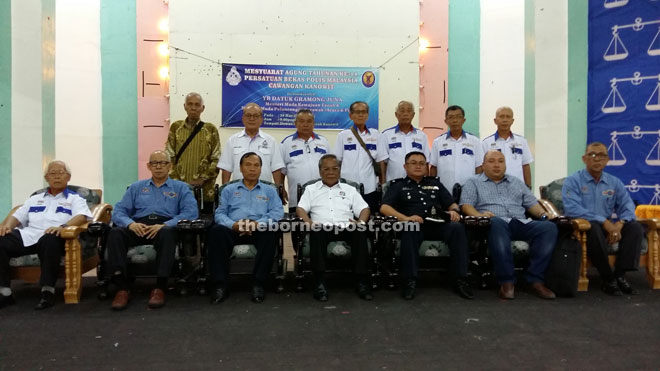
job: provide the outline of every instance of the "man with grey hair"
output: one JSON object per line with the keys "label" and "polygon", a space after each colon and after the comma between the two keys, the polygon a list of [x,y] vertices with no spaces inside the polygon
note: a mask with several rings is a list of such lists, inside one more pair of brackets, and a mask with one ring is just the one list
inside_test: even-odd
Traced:
{"label": "man with grey hair", "polygon": [[158,150],[151,153],[147,167],[152,174],[151,178],[138,181],[130,185],[121,200],[115,205],[112,220],[115,226],[109,233],[107,239],[108,270],[112,276],[112,281],[119,287],[112,304],[112,310],[122,310],[126,308],[130,298],[127,274],[127,252],[130,247],[143,244],[153,244],[157,254],[157,286],[151,291],[148,304],[149,308],[159,308],[164,305],[168,279],[175,259],[176,225],[182,219],[195,220],[198,216],[197,203],[188,185],[180,181],[171,179],[168,175],[172,165],[170,157],[165,151]]}
{"label": "man with grey hair", "polygon": [[[385,176],[385,181],[406,177],[406,171],[404,168],[405,160],[405,156],[412,151],[418,151],[423,153],[428,160],[430,155],[428,147],[428,139],[425,133],[412,125],[412,121],[415,115],[414,104],[408,101],[401,101],[397,104],[395,115],[398,121],[397,125],[385,130],[379,135],[378,152],[376,160],[380,162],[381,171]],[[428,173],[425,171],[424,176]]]}
{"label": "man with grey hair", "polygon": [[212,123],[201,121],[201,115],[204,111],[205,107],[203,99],[200,94],[191,91],[185,98],[184,109],[187,115],[186,120],[178,120],[171,124],[166,144],[166,151],[173,161],[172,168],[169,175],[172,179],[183,181],[191,185],[202,187],[202,192],[203,209],[208,212],[212,212],[212,208],[214,197],[214,188],[218,174],[217,164],[220,154],[220,144],[218,130]]}
{"label": "man with grey hair", "polygon": [[35,309],[40,310],[50,307],[54,304],[55,296],[55,284],[57,280],[61,258],[64,254],[64,247],[65,241],[59,237],[63,229],[69,226],[79,226],[87,222],[92,215],[84,199],[66,187],[71,177],[71,171],[63,161],[54,160],[49,163],[44,173],[44,177],[49,186],[46,191],[32,196],[0,225],[0,308],[15,303],[10,286],[10,274],[9,259],[26,255],[36,254],[39,256],[41,272],[40,284],[41,288],[41,298]]}
{"label": "man with grey hair", "polygon": [[236,179],[242,179],[239,162],[243,154],[250,152],[254,152],[258,154],[262,160],[262,164],[260,180],[271,181],[271,179],[278,185],[282,185],[282,176],[281,169],[285,166],[282,160],[281,153],[277,141],[270,135],[259,129],[263,122],[263,110],[257,103],[248,103],[243,108],[242,121],[245,129],[229,137],[228,141],[217,165],[222,171],[222,184],[227,183],[231,178]]}
{"label": "man with grey hair", "polygon": [[497,109],[494,120],[497,130],[494,134],[487,137],[482,141],[483,154],[494,149],[504,154],[506,162],[506,174],[514,176],[523,181],[531,190],[532,184],[531,170],[530,165],[534,160],[527,142],[523,136],[516,134],[511,131],[511,127],[514,123],[513,110],[509,107],[504,106]]}

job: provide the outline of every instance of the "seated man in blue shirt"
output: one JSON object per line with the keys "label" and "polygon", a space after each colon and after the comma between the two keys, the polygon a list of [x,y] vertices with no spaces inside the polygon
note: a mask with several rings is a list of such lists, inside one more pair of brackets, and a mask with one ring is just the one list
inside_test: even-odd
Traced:
{"label": "seated man in blue shirt", "polygon": [[107,239],[108,271],[112,273],[112,280],[119,287],[111,307],[115,310],[123,310],[127,306],[130,296],[126,274],[127,252],[130,247],[143,244],[153,244],[157,254],[157,287],[151,291],[148,306],[152,308],[162,307],[165,303],[165,294],[167,283],[175,259],[176,233],[175,227],[180,219],[196,219],[198,215],[197,203],[188,185],[181,181],[170,179],[168,175],[172,165],[170,157],[166,152],[158,150],[151,153],[147,166],[153,176],[149,179],[141,180],[131,184],[120,201],[115,205],[112,218],[115,227],[109,233]]}
{"label": "seated man in blue shirt", "polygon": [[[582,158],[587,168],[578,171],[566,178],[562,191],[565,214],[570,217],[587,219],[592,226],[587,233],[587,253],[591,262],[598,270],[603,282],[602,288],[605,293],[619,297],[624,293],[630,295],[638,293],[629,284],[625,278],[625,271],[636,270],[639,259],[644,228],[635,220],[635,206],[624,185],[619,179],[603,171],[609,160],[606,146],[602,143],[595,142],[588,145]],[[609,244],[619,243],[614,273],[609,265],[607,248]]]}
{"label": "seated man in blue shirt", "polygon": [[40,283],[41,289],[41,298],[34,309],[41,310],[51,307],[55,301],[55,286],[58,276],[61,258],[64,254],[65,242],[59,235],[66,226],[79,226],[87,222],[91,214],[84,198],[67,188],[67,184],[71,177],[71,172],[66,164],[61,161],[52,161],[47,166],[44,177],[49,186],[47,191],[31,196],[13,215],[8,217],[0,227],[0,308],[14,304],[14,300],[10,286],[10,275],[9,258],[33,254],[38,254],[41,271]]}
{"label": "seated man in blue shirt", "polygon": [[239,242],[254,244],[257,250],[253,271],[254,278],[252,292],[252,301],[259,304],[265,299],[264,285],[271,271],[275,254],[277,241],[275,232],[266,227],[280,220],[284,214],[282,202],[274,187],[262,183],[259,179],[261,173],[262,163],[261,157],[254,152],[247,152],[241,156],[239,163],[240,170],[243,176],[243,180],[225,186],[220,195],[220,203],[215,212],[215,219],[216,225],[211,228],[207,235],[208,258],[211,279],[215,287],[211,300],[211,304],[220,304],[228,295],[228,287],[230,264],[230,258],[235,244]]}
{"label": "seated man in blue shirt", "polygon": [[526,278],[535,294],[544,299],[555,299],[555,294],[544,285],[544,274],[552,256],[558,233],[556,225],[548,221],[533,221],[525,216],[525,211],[537,218],[547,219],[547,216],[537,200],[522,180],[514,176],[506,175],[506,161],[504,155],[497,150],[489,150],[484,157],[483,173],[468,179],[463,187],[460,201],[464,214],[471,216],[484,216],[490,218],[491,224],[488,236],[488,248],[493,261],[496,278],[501,287],[499,292],[500,298],[509,300],[514,299],[514,288],[515,276],[511,240],[523,240],[529,242],[529,264],[526,274]]}

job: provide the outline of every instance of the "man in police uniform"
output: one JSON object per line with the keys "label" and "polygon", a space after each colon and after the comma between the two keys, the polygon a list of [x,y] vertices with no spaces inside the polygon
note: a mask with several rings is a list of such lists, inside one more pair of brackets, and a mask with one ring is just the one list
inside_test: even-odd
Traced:
{"label": "man in police uniform", "polygon": [[[587,234],[587,253],[591,262],[598,270],[603,281],[602,290],[609,295],[620,296],[624,293],[630,295],[638,293],[625,279],[625,272],[637,269],[644,229],[636,220],[635,206],[623,183],[616,177],[603,171],[609,160],[607,148],[603,143],[595,142],[588,145],[582,158],[587,168],[578,171],[566,179],[562,191],[564,209],[567,216],[574,218],[584,218],[592,225]],[[614,272],[610,266],[608,258],[608,244],[619,243]]]}
{"label": "man in police uniform", "polygon": [[239,163],[242,155],[248,152],[256,152],[264,162],[261,168],[260,180],[271,181],[279,185],[283,184],[281,170],[284,166],[278,144],[272,136],[260,130],[263,120],[263,110],[257,103],[249,103],[244,106],[242,120],[245,127],[243,131],[233,134],[228,140],[217,166],[222,170],[222,184],[227,183],[231,179],[241,179],[240,167]]}
{"label": "man in police uniform", "polygon": [[482,172],[483,153],[480,139],[473,135],[464,131],[463,126],[466,120],[463,108],[459,106],[451,106],[446,109],[445,116],[445,122],[448,127],[448,133],[439,136],[433,141],[430,159],[430,175],[438,177],[447,190],[451,192],[456,183],[463,185],[468,178],[474,175]]}
{"label": "man in police uniform", "polygon": [[253,272],[252,302],[261,303],[265,298],[264,286],[268,278],[273,265],[277,241],[275,232],[268,228],[259,231],[256,227],[260,225],[265,227],[280,220],[284,215],[282,202],[274,188],[261,182],[259,177],[262,172],[262,164],[260,156],[252,151],[242,155],[239,161],[240,170],[243,176],[242,181],[227,185],[221,192],[219,205],[215,212],[215,225],[210,229],[207,235],[208,259],[211,279],[215,287],[211,300],[211,304],[220,304],[228,295],[230,260],[234,245],[239,242],[243,243],[254,244],[257,250]]}
{"label": "man in police uniform", "polygon": [[427,157],[429,156],[428,143],[428,139],[425,133],[421,130],[417,129],[412,125],[412,121],[415,115],[414,105],[408,101],[402,101],[398,103],[395,114],[399,124],[382,132],[379,137],[377,162],[379,161],[382,173],[386,174],[385,179],[387,181],[405,177],[404,160],[406,154],[412,151],[418,151],[424,153]]}
{"label": "man in police uniform", "polygon": [[[366,102],[356,101],[351,104],[349,110],[349,116],[354,124],[352,129],[347,129],[342,131],[338,134],[333,153],[341,163],[341,175],[346,179],[354,182],[363,184],[364,188],[364,200],[368,203],[372,213],[377,212],[378,196],[376,190],[378,181],[384,182],[384,174],[381,172],[380,179],[377,177],[372,163],[372,159],[377,161],[378,145],[378,140],[379,132],[375,129],[367,128],[366,124],[369,116],[369,108]],[[365,144],[366,150],[361,146],[353,132],[353,130],[358,133],[362,140]]]}
{"label": "man in police uniform", "polygon": [[[184,109],[187,115],[186,120],[178,120],[171,124],[166,144],[166,151],[174,161],[170,175],[172,179],[183,181],[191,185],[202,187],[203,210],[211,213],[214,199],[214,189],[218,172],[217,164],[220,154],[220,144],[218,130],[212,123],[201,121],[201,115],[205,110],[204,102],[200,94],[192,92],[185,97]],[[192,133],[196,134],[188,143],[188,141]],[[187,143],[186,147],[181,151],[183,145]]]}
{"label": "man in police uniform", "polygon": [[318,165],[322,180],[307,186],[298,204],[297,213],[309,227],[315,227],[326,226],[321,230],[312,229],[310,233],[310,254],[312,268],[314,272],[315,284],[313,297],[320,301],[328,301],[328,293],[324,277],[327,248],[329,242],[338,240],[349,241],[357,285],[356,290],[360,298],[368,301],[373,300],[367,266],[369,258],[366,236],[366,226],[370,213],[368,206],[354,186],[339,183],[340,173],[340,168],[336,155],[328,154],[321,157]]}
{"label": "man in police uniform", "polygon": [[504,154],[506,162],[506,174],[514,176],[523,181],[531,190],[532,182],[530,163],[534,160],[527,142],[525,138],[512,132],[511,127],[514,121],[512,108],[507,107],[501,107],[497,109],[494,120],[497,130],[494,134],[487,137],[482,141],[482,148],[484,154],[491,150],[497,150]]}
{"label": "man in police uniform", "polygon": [[[464,227],[460,222],[459,208],[449,193],[438,179],[434,177],[424,177],[425,169],[427,164],[425,155],[421,152],[410,152],[405,158],[405,170],[408,177],[392,181],[383,200],[380,210],[383,215],[396,217],[399,222],[406,222],[419,223],[420,231],[404,231],[400,233],[401,237],[400,253],[402,268],[402,277],[404,281],[402,295],[406,300],[414,299],[418,272],[419,257],[418,253],[420,245],[423,240],[445,240],[449,246],[451,258],[452,273],[454,280],[454,291],[462,297],[468,299],[473,299],[473,294],[466,278],[468,260],[467,239]],[[425,219],[429,217],[438,218],[446,212],[450,219],[442,224]]]}
{"label": "man in police uniform", "polygon": [[10,305],[15,303],[10,286],[10,274],[9,259],[26,255],[38,254],[40,262],[41,275],[40,279],[41,293],[41,299],[34,308],[38,310],[50,307],[54,304],[55,294],[55,286],[58,276],[61,258],[64,254],[65,241],[59,237],[62,230],[68,226],[79,226],[87,222],[92,216],[84,198],[66,188],[72,173],[63,161],[52,161],[48,165],[44,174],[45,179],[49,185],[47,191],[32,196],[11,216],[7,218],[4,224],[0,225],[0,308]]}
{"label": "man in police uniform", "polygon": [[281,172],[288,177],[288,194],[289,212],[294,215],[297,202],[297,185],[307,183],[307,182],[320,177],[319,170],[317,165],[320,157],[329,152],[329,145],[326,138],[314,133],[314,116],[311,110],[307,109],[301,109],[297,112],[295,122],[296,132],[283,140],[280,146],[282,156],[285,166]]}
{"label": "man in police uniform", "polygon": [[171,179],[168,175],[172,165],[169,155],[165,151],[158,150],[151,153],[147,167],[152,174],[151,178],[138,181],[130,185],[123,197],[114,207],[112,219],[115,226],[109,233],[107,239],[108,271],[112,273],[112,280],[119,287],[112,303],[112,310],[125,310],[130,298],[128,281],[126,276],[127,252],[130,247],[145,244],[153,244],[157,252],[157,286],[151,291],[148,306],[152,308],[159,308],[164,305],[168,279],[174,262],[176,241],[176,225],[180,219],[196,219],[198,215],[197,203],[187,183]]}

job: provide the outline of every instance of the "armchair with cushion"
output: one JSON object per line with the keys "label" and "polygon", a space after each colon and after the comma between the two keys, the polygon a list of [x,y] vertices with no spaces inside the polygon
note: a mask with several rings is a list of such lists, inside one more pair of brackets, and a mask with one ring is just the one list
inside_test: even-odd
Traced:
{"label": "armchair with cushion", "polygon": [[[72,226],[67,227],[62,231],[61,236],[65,241],[65,255],[61,262],[60,277],[65,278],[65,286],[64,297],[65,303],[79,303],[82,291],[82,274],[95,269],[99,261],[98,257],[99,237],[95,236],[88,232],[88,224],[76,227]],[[38,283],[40,275],[40,264],[38,256],[34,254],[10,259],[11,278],[21,280],[30,283]],[[102,191],[98,189],[91,190],[80,186],[68,185],[68,188],[85,198],[92,213],[92,222],[109,222],[111,217],[112,205],[101,203]],[[11,216],[20,205],[11,210],[7,217]],[[42,189],[33,193],[32,195],[46,191]]]}
{"label": "armchair with cushion", "polygon": [[[654,289],[660,289],[660,266],[658,229],[660,229],[660,219],[656,218],[649,218],[647,219],[638,219],[638,222],[644,225],[646,231],[645,236],[642,242],[642,248],[639,265],[646,268],[646,276],[650,286]],[[541,203],[548,213],[553,213],[557,215],[563,215],[564,211],[562,197],[562,189],[565,178],[561,178],[554,181],[545,186],[540,186]],[[590,227],[589,222],[583,219],[572,219],[571,223],[574,229],[574,233],[582,247],[582,261],[578,285],[578,291],[587,291],[589,281],[587,277],[587,269],[589,265],[586,246],[587,236],[587,232]],[[618,244],[608,246],[610,264],[613,264],[618,247]]]}

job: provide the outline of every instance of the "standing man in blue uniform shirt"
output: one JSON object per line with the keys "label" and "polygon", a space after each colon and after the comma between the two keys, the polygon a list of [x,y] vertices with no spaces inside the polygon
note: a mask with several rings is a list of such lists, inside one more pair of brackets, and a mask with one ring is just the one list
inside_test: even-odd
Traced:
{"label": "standing man in blue uniform shirt", "polygon": [[[376,213],[379,200],[376,190],[378,182],[383,183],[386,175],[381,172],[379,176],[376,175],[375,166],[381,167],[377,162],[379,132],[375,129],[371,129],[366,126],[369,115],[369,108],[367,102],[357,101],[350,104],[349,115],[354,124],[350,129],[346,129],[338,133],[333,153],[341,164],[341,174],[344,179],[363,184],[364,188],[363,198],[369,206],[372,213]],[[365,144],[364,149],[357,137]]]}
{"label": "standing man in blue uniform shirt", "polygon": [[112,310],[125,310],[130,299],[129,285],[126,274],[127,252],[130,247],[143,244],[153,244],[157,252],[157,286],[151,291],[148,304],[149,308],[161,308],[165,303],[165,293],[169,276],[174,262],[176,242],[176,225],[180,219],[196,219],[198,215],[197,203],[187,183],[169,178],[168,174],[172,166],[170,156],[164,151],[158,150],[151,153],[147,166],[152,175],[150,179],[141,180],[131,184],[120,201],[114,207],[112,219],[115,226],[109,233],[107,239],[108,269],[112,274],[112,280],[119,287],[112,303]]}
{"label": "standing man in blue uniform shirt", "polygon": [[506,174],[514,176],[523,181],[531,190],[532,182],[531,169],[530,165],[534,160],[527,142],[523,136],[516,134],[511,131],[511,127],[515,121],[513,111],[510,107],[503,106],[497,109],[494,120],[497,130],[494,134],[487,137],[482,141],[483,154],[491,150],[497,150],[504,154],[506,161]]}
{"label": "standing man in blue uniform shirt", "polygon": [[47,191],[32,196],[11,216],[7,218],[4,224],[0,225],[0,308],[10,305],[15,303],[10,286],[10,274],[9,259],[26,255],[38,254],[40,262],[41,274],[40,280],[41,292],[41,298],[35,308],[39,310],[48,308],[54,305],[55,293],[55,284],[57,280],[61,258],[64,254],[65,241],[59,237],[62,230],[68,226],[79,226],[87,222],[91,218],[91,214],[84,198],[66,188],[72,173],[64,162],[55,160],[49,163],[44,174],[45,179],[49,185]]}
{"label": "standing man in blue uniform shirt", "polygon": [[430,176],[437,176],[448,191],[452,192],[455,184],[463,185],[467,179],[482,172],[483,152],[480,139],[477,137],[463,130],[463,126],[466,121],[463,108],[455,105],[447,108],[445,114],[445,122],[448,127],[448,132],[439,136],[433,141],[431,153],[429,160],[430,166]]}
{"label": "standing man in blue uniform shirt", "polygon": [[277,243],[276,232],[265,227],[279,221],[284,215],[282,202],[275,188],[260,181],[259,177],[262,170],[262,158],[254,152],[249,152],[242,155],[239,161],[240,170],[242,174],[243,180],[225,186],[220,195],[220,204],[215,212],[215,219],[216,225],[210,229],[207,235],[208,257],[211,279],[215,287],[211,300],[211,304],[220,304],[228,295],[228,289],[230,265],[230,258],[233,251],[233,246],[238,242],[254,244],[257,250],[253,272],[254,278],[252,292],[252,302],[261,303],[265,298],[264,286],[272,268]]}
{"label": "standing man in blue uniform shirt", "polygon": [[[644,229],[636,220],[634,203],[622,182],[614,176],[603,171],[609,160],[607,148],[603,143],[595,142],[588,145],[582,158],[587,168],[578,171],[567,178],[562,189],[562,196],[566,215],[575,218],[583,218],[590,222],[591,227],[587,234],[587,253],[590,260],[597,269],[603,281],[602,290],[609,295],[620,296],[624,293],[630,295],[638,293],[625,279],[625,272],[637,269]],[[608,245],[618,243],[617,257],[613,272],[608,260]]]}
{"label": "standing man in blue uniform shirt", "polygon": [[[400,101],[396,108],[395,115],[398,121],[397,125],[382,132],[379,137],[377,160],[381,167],[381,172],[385,174],[385,181],[406,177],[406,171],[404,168],[405,158],[407,154],[413,151],[417,151],[421,152],[428,158],[430,153],[428,147],[428,139],[425,133],[412,125],[412,121],[415,115],[415,111],[413,103],[408,101]],[[424,175],[428,175],[425,170]]]}
{"label": "standing man in blue uniform shirt", "polygon": [[329,144],[326,138],[314,132],[314,116],[312,111],[308,109],[301,109],[297,112],[295,122],[296,132],[283,140],[280,146],[285,167],[282,169],[282,173],[288,178],[288,196],[289,212],[295,215],[297,202],[297,185],[306,183],[320,177],[319,170],[317,165],[320,157],[329,152]]}

